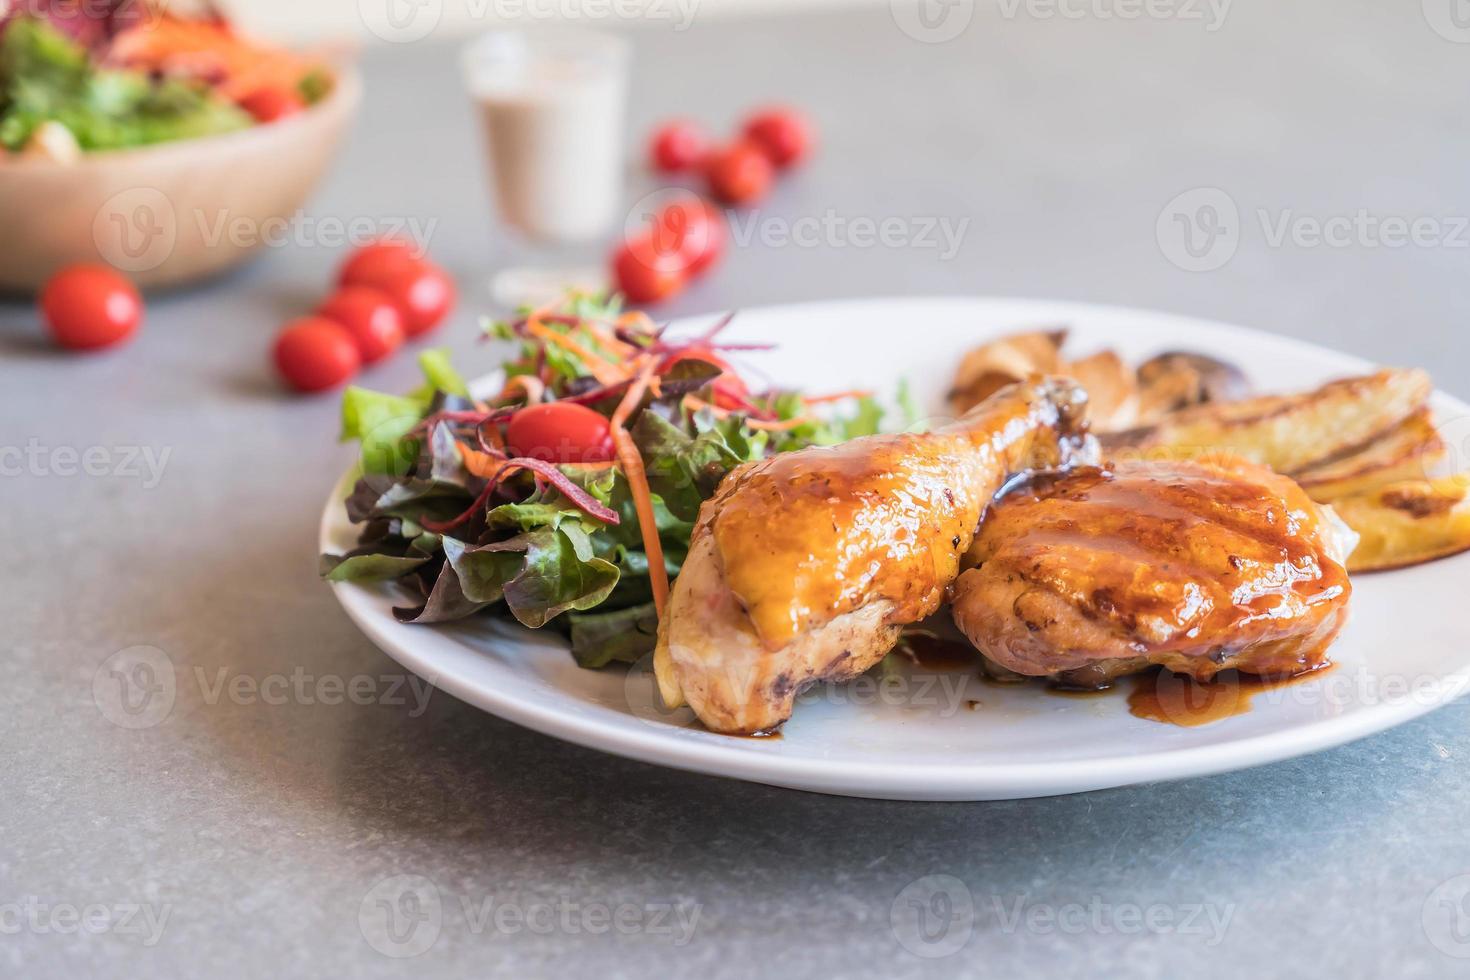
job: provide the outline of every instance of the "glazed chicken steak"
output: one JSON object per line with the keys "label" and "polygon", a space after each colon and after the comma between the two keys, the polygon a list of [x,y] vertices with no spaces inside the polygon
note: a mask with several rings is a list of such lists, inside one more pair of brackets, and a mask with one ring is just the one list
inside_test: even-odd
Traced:
{"label": "glazed chicken steak", "polygon": [[1227,459],[1214,462],[1129,462],[1037,477],[996,501],[985,518],[952,593],[954,621],[989,660],[1018,674],[1050,677],[1065,684],[1094,687],[1155,664],[1205,681],[1226,668],[1270,676],[1296,674],[1325,664],[1327,649],[1346,621],[1351,588],[1344,565],[1357,539],[1330,509],[1315,503],[1290,479],[1255,464]]}

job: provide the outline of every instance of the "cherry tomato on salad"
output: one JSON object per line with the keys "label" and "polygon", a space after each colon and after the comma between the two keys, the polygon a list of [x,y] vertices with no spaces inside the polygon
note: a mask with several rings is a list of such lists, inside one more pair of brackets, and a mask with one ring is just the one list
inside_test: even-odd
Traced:
{"label": "cherry tomato on salad", "polygon": [[54,338],[62,346],[76,350],[93,350],[113,345],[131,336],[136,330],[142,318],[143,306],[138,292],[131,282],[110,267],[92,264],[79,264],[62,269],[47,282],[40,297],[40,305],[43,316]]}
{"label": "cherry tomato on salad", "polygon": [[317,315],[337,322],[351,335],[365,364],[377,362],[402,346],[406,337],[402,315],[396,303],[386,294],[370,287],[353,285],[340,288],[318,308]]}
{"label": "cherry tomato on salad", "polygon": [[742,130],[744,137],[761,148],[776,167],[783,169],[799,164],[809,155],[812,143],[812,129],[806,117],[791,108],[780,107],[763,110],[754,114],[747,119]]}
{"label": "cherry tomato on salad", "polygon": [[701,360],[720,368],[723,373],[714,380],[713,385],[715,404],[721,408],[734,410],[745,406],[750,400],[750,390],[729,362],[713,351],[704,347],[694,346],[670,355],[659,365],[659,372],[665,372],[681,361],[690,360]]}
{"label": "cherry tomato on salad", "polygon": [[690,194],[678,198],[660,210],[654,220],[652,234],[654,245],[660,251],[672,249],[678,252],[684,263],[685,270],[690,278],[700,276],[722,257],[726,246],[727,230],[723,212],[696,195]]}
{"label": "cherry tomato on salad", "polygon": [[304,392],[315,392],[335,387],[352,377],[359,370],[361,359],[357,345],[349,331],[338,322],[314,315],[289,322],[277,337],[273,351],[274,360],[281,375],[292,387]]}
{"label": "cherry tomato on salad", "polygon": [[768,193],[774,178],[774,167],[765,152],[755,144],[743,141],[712,153],[706,164],[706,175],[711,193],[720,200],[731,205],[749,204],[761,199]]}
{"label": "cherry tomato on salad", "polygon": [[597,462],[613,459],[614,448],[609,420],[592,409],[579,404],[553,402],[520,409],[510,420],[506,434],[507,446],[515,455],[529,457],[555,463]]}
{"label": "cherry tomato on salad", "polygon": [[622,244],[614,254],[612,265],[613,278],[617,289],[631,302],[637,304],[657,303],[667,299],[681,291],[687,282],[688,262],[674,243],[657,243],[653,235],[642,235]]}
{"label": "cherry tomato on salad", "polygon": [[405,262],[388,252],[379,252],[371,259],[361,262],[346,284],[363,286],[376,289],[387,295],[399,308],[408,337],[417,337],[438,326],[455,305],[457,293],[454,281],[441,269],[429,261],[410,259]]}
{"label": "cherry tomato on salad", "polygon": [[281,86],[268,86],[252,91],[238,102],[258,123],[270,123],[299,113],[305,110],[306,104],[303,98],[294,90]]}
{"label": "cherry tomato on salad", "polygon": [[650,144],[650,158],[655,169],[664,173],[678,173],[696,168],[708,151],[710,142],[706,131],[696,123],[682,120],[676,120],[664,124],[655,131]]}
{"label": "cherry tomato on salad", "polygon": [[424,261],[409,244],[393,239],[385,239],[356,249],[340,267],[338,280],[341,285],[361,284],[370,286],[406,268],[417,266]]}

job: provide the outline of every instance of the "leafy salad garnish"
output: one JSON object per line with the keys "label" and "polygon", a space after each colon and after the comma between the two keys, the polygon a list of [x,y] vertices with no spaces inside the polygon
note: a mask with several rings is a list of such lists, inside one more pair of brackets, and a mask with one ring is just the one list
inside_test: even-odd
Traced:
{"label": "leafy salad garnish", "polygon": [[[830,445],[877,431],[883,412],[871,395],[856,391],[815,397],[777,389],[754,393],[725,359],[753,346],[722,343],[719,336],[729,317],[695,337],[673,338],[642,314],[622,312],[616,300],[573,293],[556,304],[486,326],[486,337],[510,344],[503,387],[493,398],[477,400],[440,351],[421,355],[426,384],[406,397],[350,388],[343,397],[343,439],[360,443],[362,472],[345,504],[350,520],[361,527],[358,546],[344,555],[323,555],[322,574],[331,581],[401,581],[414,599],[394,612],[405,623],[438,623],[484,613],[565,632],[578,663],[587,668],[637,660],[653,649],[659,609],[686,555],[698,510],[728,472],[744,462],[811,445]],[[606,454],[567,451],[567,446],[518,447],[507,441],[519,412],[554,404],[579,405],[605,419],[610,438]]]}
{"label": "leafy salad garnish", "polygon": [[264,87],[292,90],[308,105],[328,94],[332,78],[323,68],[294,54],[250,41],[218,18],[191,20],[171,15],[160,4],[99,0],[84,4],[39,0],[31,4],[0,5],[0,147],[15,152],[26,148],[43,125],[63,126],[78,149],[89,151],[119,149],[230,132],[252,126],[254,118],[237,103]]}

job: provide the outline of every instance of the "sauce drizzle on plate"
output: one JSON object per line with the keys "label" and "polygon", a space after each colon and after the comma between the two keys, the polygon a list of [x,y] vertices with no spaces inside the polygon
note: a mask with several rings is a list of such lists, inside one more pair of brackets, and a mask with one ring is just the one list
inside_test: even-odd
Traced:
{"label": "sauce drizzle on plate", "polygon": [[1246,713],[1251,709],[1253,697],[1260,692],[1286,687],[1316,677],[1332,668],[1331,663],[1299,674],[1277,677],[1263,677],[1241,674],[1236,671],[1223,671],[1210,681],[1200,682],[1188,676],[1157,669],[1136,677],[1128,701],[1131,714],[1143,719],[1186,727],[1196,727]]}

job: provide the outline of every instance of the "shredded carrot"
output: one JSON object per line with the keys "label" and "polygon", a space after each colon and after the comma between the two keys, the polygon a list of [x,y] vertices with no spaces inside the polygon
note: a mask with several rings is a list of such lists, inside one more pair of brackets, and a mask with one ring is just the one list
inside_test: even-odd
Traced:
{"label": "shredded carrot", "polygon": [[[746,417],[745,424],[752,429],[764,431],[786,431],[814,421],[810,416],[800,415],[786,420],[765,420]],[[708,409],[718,418],[724,419],[735,413],[711,404],[692,395],[686,395],[683,402],[693,410]]]}
{"label": "shredded carrot", "polygon": [[641,538],[648,557],[649,574],[656,611],[661,620],[666,607],[669,591],[669,583],[661,544],[656,526],[651,493],[641,455],[624,425],[637,407],[654,379],[657,361],[654,357],[641,357],[636,377],[621,401],[611,420],[612,433],[619,463],[627,480],[639,522]]}
{"label": "shredded carrot", "polygon": [[518,388],[524,393],[528,405],[538,404],[544,399],[545,385],[540,379],[530,375],[515,375],[507,380],[499,396],[502,400],[513,397],[514,390]]}
{"label": "shredded carrot", "polygon": [[110,44],[106,57],[110,64],[175,76],[194,77],[210,81],[226,99],[238,100],[266,86],[293,89],[313,70],[313,62],[294,53],[246,38],[222,23],[164,15],[144,18],[139,24],[120,33]]}
{"label": "shredded carrot", "polygon": [[637,349],[618,338],[592,320],[584,320],[581,325],[589,333],[605,348],[620,357],[625,357],[634,353]]}
{"label": "shredded carrot", "polygon": [[652,319],[645,313],[641,311],[628,311],[619,316],[615,322],[617,326],[622,328],[650,334],[655,332],[655,325]]}
{"label": "shredded carrot", "polygon": [[585,362],[594,377],[600,383],[605,385],[613,384],[626,379],[627,375],[625,369],[590,350],[570,337],[547,327],[534,315],[527,322],[527,332],[541,340],[561,346]]}
{"label": "shredded carrot", "polygon": [[472,474],[487,479],[497,474],[505,464],[505,460],[497,458],[489,454],[478,451],[460,443],[458,448],[465,467]]}
{"label": "shredded carrot", "polygon": [[869,398],[873,396],[873,392],[865,390],[850,390],[815,396],[803,396],[802,401],[808,405],[827,403],[848,399],[854,399]]}

